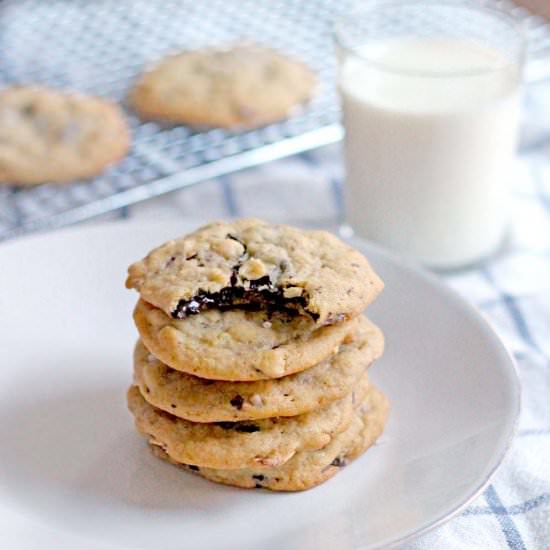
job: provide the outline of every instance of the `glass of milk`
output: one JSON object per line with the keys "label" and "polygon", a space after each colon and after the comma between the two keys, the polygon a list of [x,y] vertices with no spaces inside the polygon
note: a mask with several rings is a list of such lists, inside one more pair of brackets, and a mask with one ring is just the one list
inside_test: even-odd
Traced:
{"label": "glass of milk", "polygon": [[346,169],[345,197],[347,222],[356,233],[416,259],[433,268],[457,268],[476,262],[494,252],[503,241],[509,218],[509,185],[513,170],[520,105],[520,84],[526,44],[523,30],[517,21],[503,12],[463,3],[436,1],[411,1],[367,2],[368,8],[350,14],[337,23],[335,34],[339,64],[339,86],[343,105]]}

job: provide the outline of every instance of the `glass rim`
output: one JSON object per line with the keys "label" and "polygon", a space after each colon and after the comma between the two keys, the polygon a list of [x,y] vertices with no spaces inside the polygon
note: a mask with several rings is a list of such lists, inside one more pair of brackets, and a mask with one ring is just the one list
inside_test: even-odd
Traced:
{"label": "glass rim", "polygon": [[524,23],[505,11],[496,7],[485,6],[471,3],[459,3],[455,0],[381,0],[368,7],[363,7],[353,10],[344,16],[337,19],[333,25],[332,36],[337,48],[353,56],[362,62],[380,71],[404,76],[434,78],[454,78],[475,77],[497,73],[509,67],[509,63],[503,66],[466,70],[434,71],[399,69],[373,59],[363,54],[353,47],[344,44],[343,39],[342,26],[362,16],[368,15],[385,8],[398,8],[406,6],[417,6],[425,8],[432,6],[451,7],[470,13],[475,13],[487,15],[505,24],[516,33],[519,40],[517,65],[519,70],[524,66],[527,48],[527,35]]}

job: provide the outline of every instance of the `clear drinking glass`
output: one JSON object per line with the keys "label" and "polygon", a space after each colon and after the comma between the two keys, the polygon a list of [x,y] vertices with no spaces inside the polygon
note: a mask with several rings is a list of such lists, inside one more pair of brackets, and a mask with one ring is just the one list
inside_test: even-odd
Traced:
{"label": "clear drinking glass", "polygon": [[339,64],[339,88],[341,93],[345,131],[346,184],[345,191],[347,221],[356,234],[373,240],[435,268],[455,268],[477,261],[497,249],[504,237],[509,218],[509,185],[515,155],[520,106],[520,85],[526,45],[521,24],[506,13],[483,7],[454,2],[406,0],[368,3],[366,8],[349,14],[336,24],[335,35]]}

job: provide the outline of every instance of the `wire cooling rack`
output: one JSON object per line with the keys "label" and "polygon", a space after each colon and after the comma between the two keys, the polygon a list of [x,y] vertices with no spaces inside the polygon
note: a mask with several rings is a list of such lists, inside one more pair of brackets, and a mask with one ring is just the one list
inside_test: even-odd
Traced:
{"label": "wire cooling rack", "polygon": [[[81,0],[1,0],[0,5],[0,85],[35,82],[101,95],[117,101],[124,107],[128,90],[139,72],[163,55],[182,49],[228,44],[245,40],[267,45],[304,61],[319,75],[320,85],[315,98],[305,109],[284,121],[251,131],[234,132],[217,129],[197,133],[184,126],[168,127],[141,121],[127,108],[126,113],[134,137],[128,157],[95,179],[63,185],[46,184],[25,189],[0,186],[0,239],[70,224],[215,177],[340,140],[343,133],[339,122],[340,114],[334,87],[335,67],[330,35],[333,21],[355,4],[356,0],[96,0],[92,2]],[[539,42],[548,38],[547,28],[537,18],[530,18],[532,31]],[[528,17],[520,9],[519,16]]]}

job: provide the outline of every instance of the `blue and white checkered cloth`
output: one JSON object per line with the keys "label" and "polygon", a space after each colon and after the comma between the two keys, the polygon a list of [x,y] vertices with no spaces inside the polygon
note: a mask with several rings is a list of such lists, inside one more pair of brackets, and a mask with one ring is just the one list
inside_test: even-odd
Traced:
{"label": "blue and white checkered cloth", "polygon": [[[531,89],[526,99],[527,113],[519,172],[516,179],[513,225],[510,242],[506,250],[483,267],[444,277],[449,285],[480,309],[489,320],[516,358],[523,387],[523,406],[518,435],[506,460],[485,492],[459,516],[442,527],[407,546],[408,549],[474,550],[506,549],[550,549],[550,83]],[[206,183],[126,209],[120,215],[142,218],[198,217],[209,219],[237,216],[260,216],[272,221],[315,226],[336,227],[342,216],[341,191],[342,180],[340,147],[329,147]]]}

